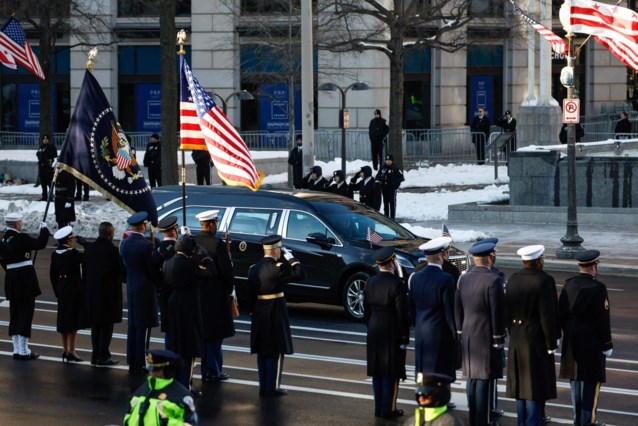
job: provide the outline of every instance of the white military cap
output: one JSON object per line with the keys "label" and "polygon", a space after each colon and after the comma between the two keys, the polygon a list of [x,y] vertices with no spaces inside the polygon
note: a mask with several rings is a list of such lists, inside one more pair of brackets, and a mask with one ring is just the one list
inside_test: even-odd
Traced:
{"label": "white military cap", "polygon": [[545,247],[542,245],[531,245],[519,249],[517,252],[518,255],[521,256],[522,260],[533,260],[537,259],[544,253]]}
{"label": "white military cap", "polygon": [[12,213],[8,213],[5,217],[5,222],[10,223],[14,223],[22,220],[23,216],[19,213],[15,212],[10,212]]}
{"label": "white military cap", "polygon": [[418,249],[423,250],[426,255],[431,255],[436,254],[448,248],[452,242],[452,238],[448,237],[440,237],[429,240],[427,243],[422,244]]}
{"label": "white military cap", "polygon": [[209,221],[217,219],[217,217],[219,210],[209,210],[200,213],[196,215],[196,217],[200,222]]}
{"label": "white military cap", "polygon": [[69,237],[73,235],[73,228],[70,226],[65,226],[56,231],[53,237],[54,239],[59,241],[61,240],[65,240]]}

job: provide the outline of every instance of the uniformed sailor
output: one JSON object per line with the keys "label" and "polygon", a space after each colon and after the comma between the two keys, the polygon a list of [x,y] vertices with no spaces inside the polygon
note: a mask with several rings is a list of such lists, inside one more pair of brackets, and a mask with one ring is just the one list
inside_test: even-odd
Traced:
{"label": "uniformed sailor", "polygon": [[280,387],[284,355],[293,353],[293,347],[286,302],[284,292],[286,283],[304,280],[305,272],[302,266],[289,250],[282,246],[281,241],[282,237],[278,235],[270,235],[261,240],[265,256],[256,264],[250,268],[248,276],[248,283],[254,299],[251,324],[251,354],[256,353],[257,357],[260,392],[260,396],[280,396],[287,395],[287,391]]}
{"label": "uniformed sailor", "polygon": [[[159,271],[162,271],[164,263],[175,254],[174,248],[178,235],[178,218],[175,216],[168,216],[161,219],[158,223],[158,228],[162,235],[162,240],[152,252],[152,262]],[[162,280],[158,293],[158,303],[160,311],[160,330],[166,333],[168,324],[167,305],[170,295],[170,287]]]}

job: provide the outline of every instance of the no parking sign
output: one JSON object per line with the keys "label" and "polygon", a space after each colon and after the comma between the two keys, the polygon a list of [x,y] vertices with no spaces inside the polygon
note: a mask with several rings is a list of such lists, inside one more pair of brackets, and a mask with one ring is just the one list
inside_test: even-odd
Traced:
{"label": "no parking sign", "polygon": [[567,98],[563,100],[563,123],[579,123],[580,111],[580,103],[579,99]]}

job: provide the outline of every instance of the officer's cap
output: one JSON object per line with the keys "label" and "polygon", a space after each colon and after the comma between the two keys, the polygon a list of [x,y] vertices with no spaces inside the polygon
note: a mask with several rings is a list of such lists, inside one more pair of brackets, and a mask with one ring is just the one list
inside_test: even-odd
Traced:
{"label": "officer's cap", "polygon": [[54,239],[58,241],[63,241],[73,236],[73,228],[70,226],[66,226],[61,228],[57,231],[55,233],[53,236]]}
{"label": "officer's cap", "polygon": [[8,223],[14,223],[22,220],[24,218],[23,217],[20,213],[14,212],[10,212],[12,213],[8,213],[5,217],[5,222]]}
{"label": "officer's cap", "polygon": [[175,228],[177,228],[177,224],[178,218],[175,216],[168,216],[161,219],[158,224],[158,227],[161,232],[167,232]]}
{"label": "officer's cap", "polygon": [[597,262],[600,255],[600,251],[596,250],[587,250],[578,254],[576,257],[579,266],[588,266],[592,264]]}
{"label": "officer's cap", "polygon": [[437,254],[441,252],[449,247],[452,241],[452,237],[440,237],[429,240],[427,243],[422,244],[418,249],[423,250],[426,255],[432,255]]}
{"label": "officer's cap", "polygon": [[378,250],[373,253],[372,258],[376,264],[381,265],[387,264],[395,259],[395,251],[394,247],[385,247]]}
{"label": "officer's cap", "polygon": [[492,237],[488,237],[477,241],[472,245],[474,246],[485,243],[492,243],[497,246],[498,240],[499,242],[498,238]]}
{"label": "officer's cap", "polygon": [[494,251],[496,247],[494,243],[487,242],[487,243],[476,244],[469,248],[468,252],[473,256],[478,257],[483,257],[488,256]]}
{"label": "officer's cap", "polygon": [[140,225],[146,221],[148,217],[148,213],[145,211],[140,211],[130,216],[127,220],[128,224],[133,226]]}
{"label": "officer's cap", "polygon": [[387,156],[386,154],[385,160],[387,160],[394,161],[393,156],[392,154],[388,154]]}
{"label": "officer's cap", "polygon": [[521,256],[522,260],[534,260],[540,258],[546,248],[542,245],[531,245],[522,248],[517,251],[517,255]]}
{"label": "officer's cap", "polygon": [[261,239],[260,243],[262,244],[264,249],[274,249],[282,246],[281,241],[282,237],[279,235],[270,235]]}
{"label": "officer's cap", "polygon": [[196,218],[201,222],[216,220],[219,212],[219,210],[209,210],[200,213],[196,215]]}
{"label": "officer's cap", "polygon": [[156,349],[147,351],[146,356],[146,368],[148,371],[152,371],[155,369],[159,369],[168,367],[171,363],[176,361],[178,359],[178,355],[171,351],[165,350]]}

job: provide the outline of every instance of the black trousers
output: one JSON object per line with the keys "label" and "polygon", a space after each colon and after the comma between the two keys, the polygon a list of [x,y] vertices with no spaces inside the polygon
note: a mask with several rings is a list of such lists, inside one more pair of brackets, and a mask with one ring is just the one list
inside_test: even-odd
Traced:
{"label": "black trousers", "polygon": [[48,198],[48,193],[52,183],[53,173],[54,175],[53,169],[48,167],[39,167],[39,173],[40,181],[42,189],[42,198],[44,199]]}
{"label": "black trousers", "polygon": [[84,192],[84,196],[87,197],[89,196],[89,186],[87,183],[83,183],[82,181],[78,179],[76,183],[76,191],[75,198],[79,199],[80,198],[82,197],[82,193]]}
{"label": "black trousers", "polygon": [[114,329],[114,324],[106,324],[104,325],[94,326],[91,330],[91,339],[93,351],[91,359],[92,363],[99,362],[103,362],[112,357],[109,349]]}
{"label": "black trousers", "polygon": [[157,186],[161,186],[161,169],[158,167],[151,166],[153,167],[148,167],[149,178],[149,186],[152,188]]}
{"label": "black trousers", "polygon": [[473,142],[475,145],[477,160],[477,164],[481,165],[485,163],[485,141],[481,138],[476,138]]}
{"label": "black trousers", "polygon": [[10,336],[17,335],[23,336],[29,338],[31,337],[31,330],[35,307],[35,298],[28,298],[24,299],[10,299],[10,310],[9,333]]}
{"label": "black trousers", "polygon": [[381,141],[371,141],[371,151],[372,155],[373,169],[376,170],[382,165],[384,164],[383,152],[384,143],[382,139]]}
{"label": "black trousers", "polygon": [[382,187],[383,202],[384,208],[384,215],[394,220],[396,211],[396,198],[397,190],[387,187]]}
{"label": "black trousers", "polygon": [[196,168],[196,174],[197,184],[200,185],[204,185],[204,181],[206,185],[210,185],[210,177],[211,169],[210,165],[197,165]]}

